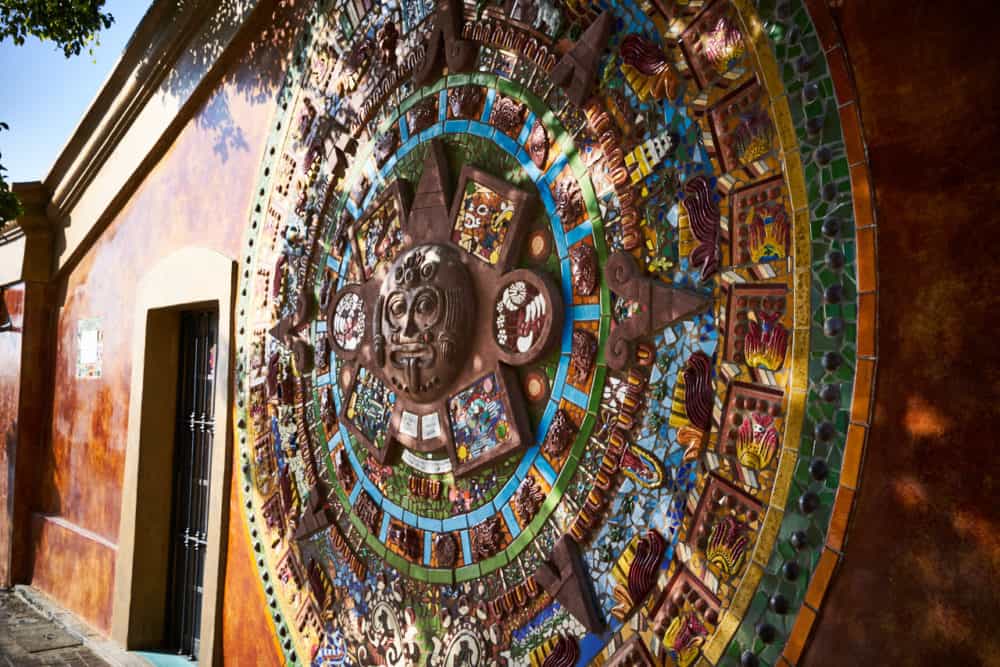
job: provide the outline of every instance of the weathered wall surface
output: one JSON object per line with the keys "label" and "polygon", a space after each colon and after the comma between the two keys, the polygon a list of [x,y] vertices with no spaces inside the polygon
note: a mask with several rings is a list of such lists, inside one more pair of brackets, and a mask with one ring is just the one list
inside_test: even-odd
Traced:
{"label": "weathered wall surface", "polygon": [[1000,112],[996,103],[1000,64],[994,43],[981,30],[999,16],[993,3],[921,3],[893,2],[847,2],[838,16],[857,84],[878,209],[879,303],[879,366],[874,418],[862,474],[863,479],[840,573],[835,577],[804,664],[972,665],[1000,664],[1000,638],[993,627],[1000,612],[997,590],[1000,567],[1000,521],[995,510],[997,482],[1000,478],[993,425],[1000,421],[996,387],[1000,384],[1000,352],[993,335],[1000,299],[1000,265],[996,264],[997,204],[1000,199],[994,146],[1000,145]]}
{"label": "weathered wall surface", "polygon": [[[12,457],[17,444],[17,421],[20,392],[20,375],[21,367],[24,288],[23,284],[6,289],[1,296],[11,319],[12,330],[0,333],[0,508],[7,508],[11,500],[11,474]],[[11,527],[6,509],[0,512],[0,554],[7,554],[11,546]],[[0,561],[0,586],[9,585],[8,559],[4,556]]]}
{"label": "weathered wall surface", "polygon": [[[101,630],[109,630],[117,543],[130,386],[132,335],[136,287],[145,270],[161,258],[184,246],[200,246],[237,258],[251,194],[255,186],[278,87],[293,34],[301,19],[301,10],[265,2],[235,48],[243,57],[230,65],[227,74],[95,244],[61,282],[65,298],[57,320],[50,458],[43,463],[38,513],[58,516],[58,521],[35,516],[33,583]],[[238,619],[241,637],[263,637],[246,664],[261,663],[272,634],[256,585],[242,594],[226,594],[227,619]],[[76,324],[83,318],[100,318],[104,330],[102,378],[95,380],[76,380]],[[246,535],[230,535],[226,591],[248,580],[250,563]],[[235,498],[230,532],[246,531]],[[4,375],[0,373],[0,400],[6,400]],[[232,647],[237,657],[248,643]],[[9,354],[0,340],[0,356]],[[183,80],[183,71],[170,75]]]}
{"label": "weathered wall surface", "polygon": [[[995,664],[1000,648],[991,623],[998,614],[995,586],[1000,563],[1000,523],[992,510],[997,476],[994,438],[985,427],[997,423],[1000,409],[983,398],[996,396],[1000,351],[990,336],[1000,293],[1000,271],[993,255],[996,224],[988,224],[1000,195],[1000,186],[990,168],[1000,135],[995,89],[1000,63],[980,24],[946,4],[892,2],[848,4],[841,12],[841,26],[856,78],[879,210],[880,364],[875,416],[844,563],[833,584],[805,662],[813,664],[939,664]],[[34,583],[101,629],[109,628],[115,551],[101,542],[116,543],[129,390],[133,290],[146,267],[180,247],[197,244],[236,257],[278,87],[278,57],[288,52],[288,31],[268,29],[253,36],[239,61],[95,245],[65,279],[65,302],[58,321],[51,459],[42,465],[41,511],[63,517],[64,523],[36,520]],[[234,487],[231,500],[223,636],[224,654],[232,664],[273,664],[277,656]],[[75,380],[75,323],[96,316],[105,323],[103,379],[92,382]],[[21,355],[17,333],[0,334],[0,416],[16,414],[16,367]],[[267,16],[258,20],[267,27],[285,23]],[[0,434],[11,433],[11,425],[0,420]],[[17,293],[7,292],[9,308]]]}

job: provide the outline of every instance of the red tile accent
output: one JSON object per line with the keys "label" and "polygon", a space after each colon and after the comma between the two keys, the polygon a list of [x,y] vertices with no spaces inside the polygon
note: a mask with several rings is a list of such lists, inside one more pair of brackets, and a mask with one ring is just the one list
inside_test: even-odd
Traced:
{"label": "red tile accent", "polygon": [[855,489],[857,488],[868,429],[864,426],[856,424],[851,424],[848,429],[841,471],[840,482],[842,486]]}
{"label": "red tile accent", "polygon": [[866,158],[865,147],[858,106],[856,102],[851,102],[841,107],[839,111],[844,138],[847,158],[849,165],[855,165],[864,162]]}
{"label": "red tile accent", "polygon": [[856,365],[853,398],[851,408],[851,422],[863,424],[869,424],[872,396],[873,384],[875,369],[875,361],[866,359],[859,359]]}
{"label": "red tile accent", "polygon": [[841,485],[836,496],[827,537],[826,547],[838,551],[843,551],[844,541],[849,520],[854,501],[855,493],[853,489]]}
{"label": "red tile accent", "polygon": [[872,292],[876,289],[877,285],[875,259],[875,227],[869,227],[856,230],[857,279],[857,288],[859,293]]}

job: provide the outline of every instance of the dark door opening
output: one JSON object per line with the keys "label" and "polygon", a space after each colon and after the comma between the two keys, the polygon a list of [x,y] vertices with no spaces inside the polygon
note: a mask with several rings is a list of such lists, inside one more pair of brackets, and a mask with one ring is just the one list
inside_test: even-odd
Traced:
{"label": "dark door opening", "polygon": [[214,399],[217,333],[217,313],[213,311],[184,311],[180,317],[180,344],[173,480],[172,547],[166,630],[167,648],[197,660],[199,650],[204,568],[207,538],[211,459],[214,431]]}

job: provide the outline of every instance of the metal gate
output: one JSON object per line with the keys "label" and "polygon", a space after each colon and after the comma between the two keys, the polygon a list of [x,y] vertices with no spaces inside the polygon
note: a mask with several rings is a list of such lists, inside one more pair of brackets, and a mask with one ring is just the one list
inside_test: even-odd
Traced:
{"label": "metal gate", "polygon": [[199,648],[204,566],[207,537],[211,458],[214,430],[214,399],[217,333],[217,313],[213,311],[191,311],[181,313],[178,389],[175,435],[172,535],[172,547],[166,635],[169,648],[196,660]]}

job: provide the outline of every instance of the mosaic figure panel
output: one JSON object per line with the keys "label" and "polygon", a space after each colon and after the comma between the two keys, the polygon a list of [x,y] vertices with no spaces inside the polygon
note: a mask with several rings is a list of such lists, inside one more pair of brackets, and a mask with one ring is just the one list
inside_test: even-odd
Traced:
{"label": "mosaic figure panel", "polygon": [[510,435],[511,425],[500,394],[502,390],[495,375],[490,373],[449,400],[449,417],[454,437],[458,460],[463,462],[481,455],[494,447],[506,443]]}
{"label": "mosaic figure panel", "polygon": [[460,204],[460,208],[452,236],[453,242],[470,254],[490,264],[495,264],[499,261],[501,248],[503,247],[514,212],[514,204],[486,186],[470,180],[466,185]]}

